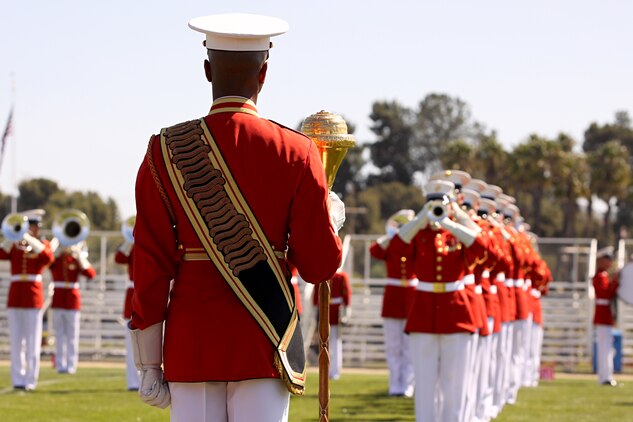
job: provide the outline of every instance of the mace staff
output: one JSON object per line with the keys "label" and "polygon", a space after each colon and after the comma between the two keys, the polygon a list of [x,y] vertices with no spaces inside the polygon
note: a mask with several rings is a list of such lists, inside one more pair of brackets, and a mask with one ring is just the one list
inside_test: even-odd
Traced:
{"label": "mace staff", "polygon": [[[319,151],[326,175],[329,189],[331,190],[339,167],[349,148],[354,147],[356,143],[353,135],[348,134],[347,125],[342,117],[323,110],[306,118],[302,124],[301,131],[313,140]],[[330,327],[329,323],[330,305],[330,288],[329,281],[320,283],[318,293],[319,321],[319,422],[329,422],[329,400],[330,396],[329,381],[329,374],[330,362],[329,347]]]}

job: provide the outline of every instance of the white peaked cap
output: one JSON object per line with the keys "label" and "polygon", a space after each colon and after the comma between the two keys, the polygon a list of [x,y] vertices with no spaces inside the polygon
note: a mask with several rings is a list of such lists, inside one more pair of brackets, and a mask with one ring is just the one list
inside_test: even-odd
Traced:
{"label": "white peaked cap", "polygon": [[479,193],[480,195],[486,189],[488,185],[483,180],[479,179],[471,179],[464,187],[464,188],[473,190]]}
{"label": "white peaked cap", "polygon": [[454,187],[460,189],[463,187],[471,180],[471,176],[467,172],[459,170],[443,170],[433,174],[431,177],[431,180],[445,180],[451,182],[456,186]]}
{"label": "white peaked cap", "polygon": [[230,14],[219,14],[194,18],[187,24],[191,29],[206,34],[206,40],[205,45],[207,49],[229,51],[267,51],[270,47],[270,37],[286,33],[289,29],[288,23],[281,19],[268,16],[240,13],[232,13]]}
{"label": "white peaked cap", "polygon": [[473,207],[474,207],[476,202],[480,202],[479,201],[481,197],[480,194],[476,191],[472,189],[467,188],[463,188],[460,192],[463,196],[463,202],[468,204]]}
{"label": "white peaked cap", "polygon": [[516,203],[516,199],[513,197],[509,195],[505,194],[500,194],[499,197],[506,201],[506,202],[510,204],[514,204]]}
{"label": "white peaked cap", "polygon": [[21,214],[27,217],[28,221],[32,221],[41,222],[43,217],[46,213],[45,210],[41,209],[31,209],[33,210],[28,210],[21,212]]}
{"label": "white peaked cap", "polygon": [[447,197],[455,190],[455,186],[452,182],[444,180],[432,180],[424,186],[424,191],[427,201],[435,199],[441,199],[445,196]]}
{"label": "white peaked cap", "polygon": [[402,209],[394,214],[387,220],[387,224],[399,227],[408,222],[412,220],[415,216],[415,212],[410,209]]}
{"label": "white peaked cap", "polygon": [[488,198],[481,198],[479,202],[479,210],[485,212],[489,214],[495,212],[497,209],[497,205],[495,201]]}
{"label": "white peaked cap", "polygon": [[598,250],[596,256],[598,258],[608,257],[613,258],[614,252],[614,247],[612,246],[608,246]]}
{"label": "white peaked cap", "polygon": [[516,219],[520,217],[520,213],[519,208],[515,205],[511,203],[508,203],[503,209],[503,213],[504,215],[512,218],[512,219]]}
{"label": "white peaked cap", "polygon": [[488,184],[486,188],[482,191],[480,193],[483,198],[488,198],[494,200],[501,196],[503,191],[500,187],[496,185]]}

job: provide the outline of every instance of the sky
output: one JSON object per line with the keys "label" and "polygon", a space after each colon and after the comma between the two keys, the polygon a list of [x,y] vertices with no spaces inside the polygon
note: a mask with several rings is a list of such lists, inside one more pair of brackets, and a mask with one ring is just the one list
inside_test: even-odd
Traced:
{"label": "sky", "polygon": [[591,122],[611,123],[617,110],[633,110],[633,2],[624,0],[438,1],[379,1],[369,0],[277,1],[245,0],[217,1],[111,0],[107,2],[0,0],[0,134],[14,103],[14,136],[9,139],[0,170],[0,191],[12,195],[21,180],[41,177],[51,179],[68,191],[93,191],[117,201],[123,219],[135,213],[134,182],[150,136],[166,126],[206,115],[211,103],[211,89],[203,74],[203,35],[188,29],[187,22],[196,16],[233,12],[259,13],[283,18],[291,25],[289,33],[274,38],[266,83],[257,103],[261,115],[293,127],[308,116],[323,109],[343,115],[357,126],[356,136],[361,143],[374,141],[369,116],[374,100],[396,100],[413,109],[428,93],[437,92],[459,97],[470,105],[474,119],[497,131],[500,142],[509,150],[532,133],[552,137],[564,131],[581,143],[583,132]]}

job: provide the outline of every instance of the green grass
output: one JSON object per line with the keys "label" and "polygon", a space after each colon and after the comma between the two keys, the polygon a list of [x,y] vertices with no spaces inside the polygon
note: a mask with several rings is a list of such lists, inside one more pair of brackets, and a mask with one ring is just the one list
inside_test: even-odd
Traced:
{"label": "green grass", "polygon": [[[29,393],[12,391],[8,367],[0,365],[0,421],[41,421],[52,422],[61,421],[169,421],[169,410],[155,409],[140,402],[135,392],[125,391],[125,374],[123,368],[80,368],[76,375],[59,375],[49,367],[42,367],[38,389]],[[594,379],[569,379],[560,377],[556,381],[542,383],[537,389],[521,389],[518,402],[515,406],[507,406],[497,422],[544,421],[565,422],[604,421],[633,422],[633,381],[624,381],[619,388],[600,387]],[[413,400],[404,398],[391,398],[387,396],[387,374],[353,374],[345,373],[341,379],[331,382],[330,421],[413,421]],[[306,396],[291,398],[290,417],[291,422],[316,421],[318,414],[317,373],[309,373]]]}

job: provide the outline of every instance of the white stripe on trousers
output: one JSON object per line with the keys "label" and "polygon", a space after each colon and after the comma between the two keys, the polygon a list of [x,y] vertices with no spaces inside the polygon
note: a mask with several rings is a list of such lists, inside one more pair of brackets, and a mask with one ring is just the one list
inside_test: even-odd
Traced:
{"label": "white stripe on trousers", "polygon": [[41,345],[42,333],[42,310],[31,308],[7,308],[7,316],[10,336],[11,350],[11,378],[13,386],[19,386],[35,388],[39,375]]}
{"label": "white stripe on trousers", "polygon": [[613,360],[614,356],[612,326],[597,324],[595,328],[596,335],[597,367],[598,378],[599,384],[613,379]]}
{"label": "white stripe on trousers", "polygon": [[78,361],[80,310],[53,308],[53,325],[55,334],[56,350],[55,362],[57,371],[69,372],[71,374],[76,372]]}
{"label": "white stripe on trousers", "polygon": [[[411,333],[409,342],[416,383],[414,397],[415,417],[418,422],[427,421],[456,422],[460,421],[464,394],[463,391],[466,387],[464,380],[467,364],[464,354],[471,336],[471,333],[440,334]],[[436,397],[440,398],[440,405],[436,410]]]}
{"label": "white stripe on trousers", "polygon": [[404,331],[406,319],[384,318],[383,321],[386,357],[389,370],[389,394],[401,394],[412,395],[414,387],[414,378],[413,369],[409,354],[409,337]]}
{"label": "white stripe on trousers", "polygon": [[170,418],[171,422],[262,422],[288,422],[289,398],[288,390],[280,379],[255,379],[236,382],[177,383],[169,382],[171,401]]}
{"label": "white stripe on trousers", "polygon": [[129,333],[128,324],[129,320],[125,320],[125,328],[126,358],[126,381],[128,390],[138,389],[140,383],[139,378],[139,374],[135,366],[130,331]]}

